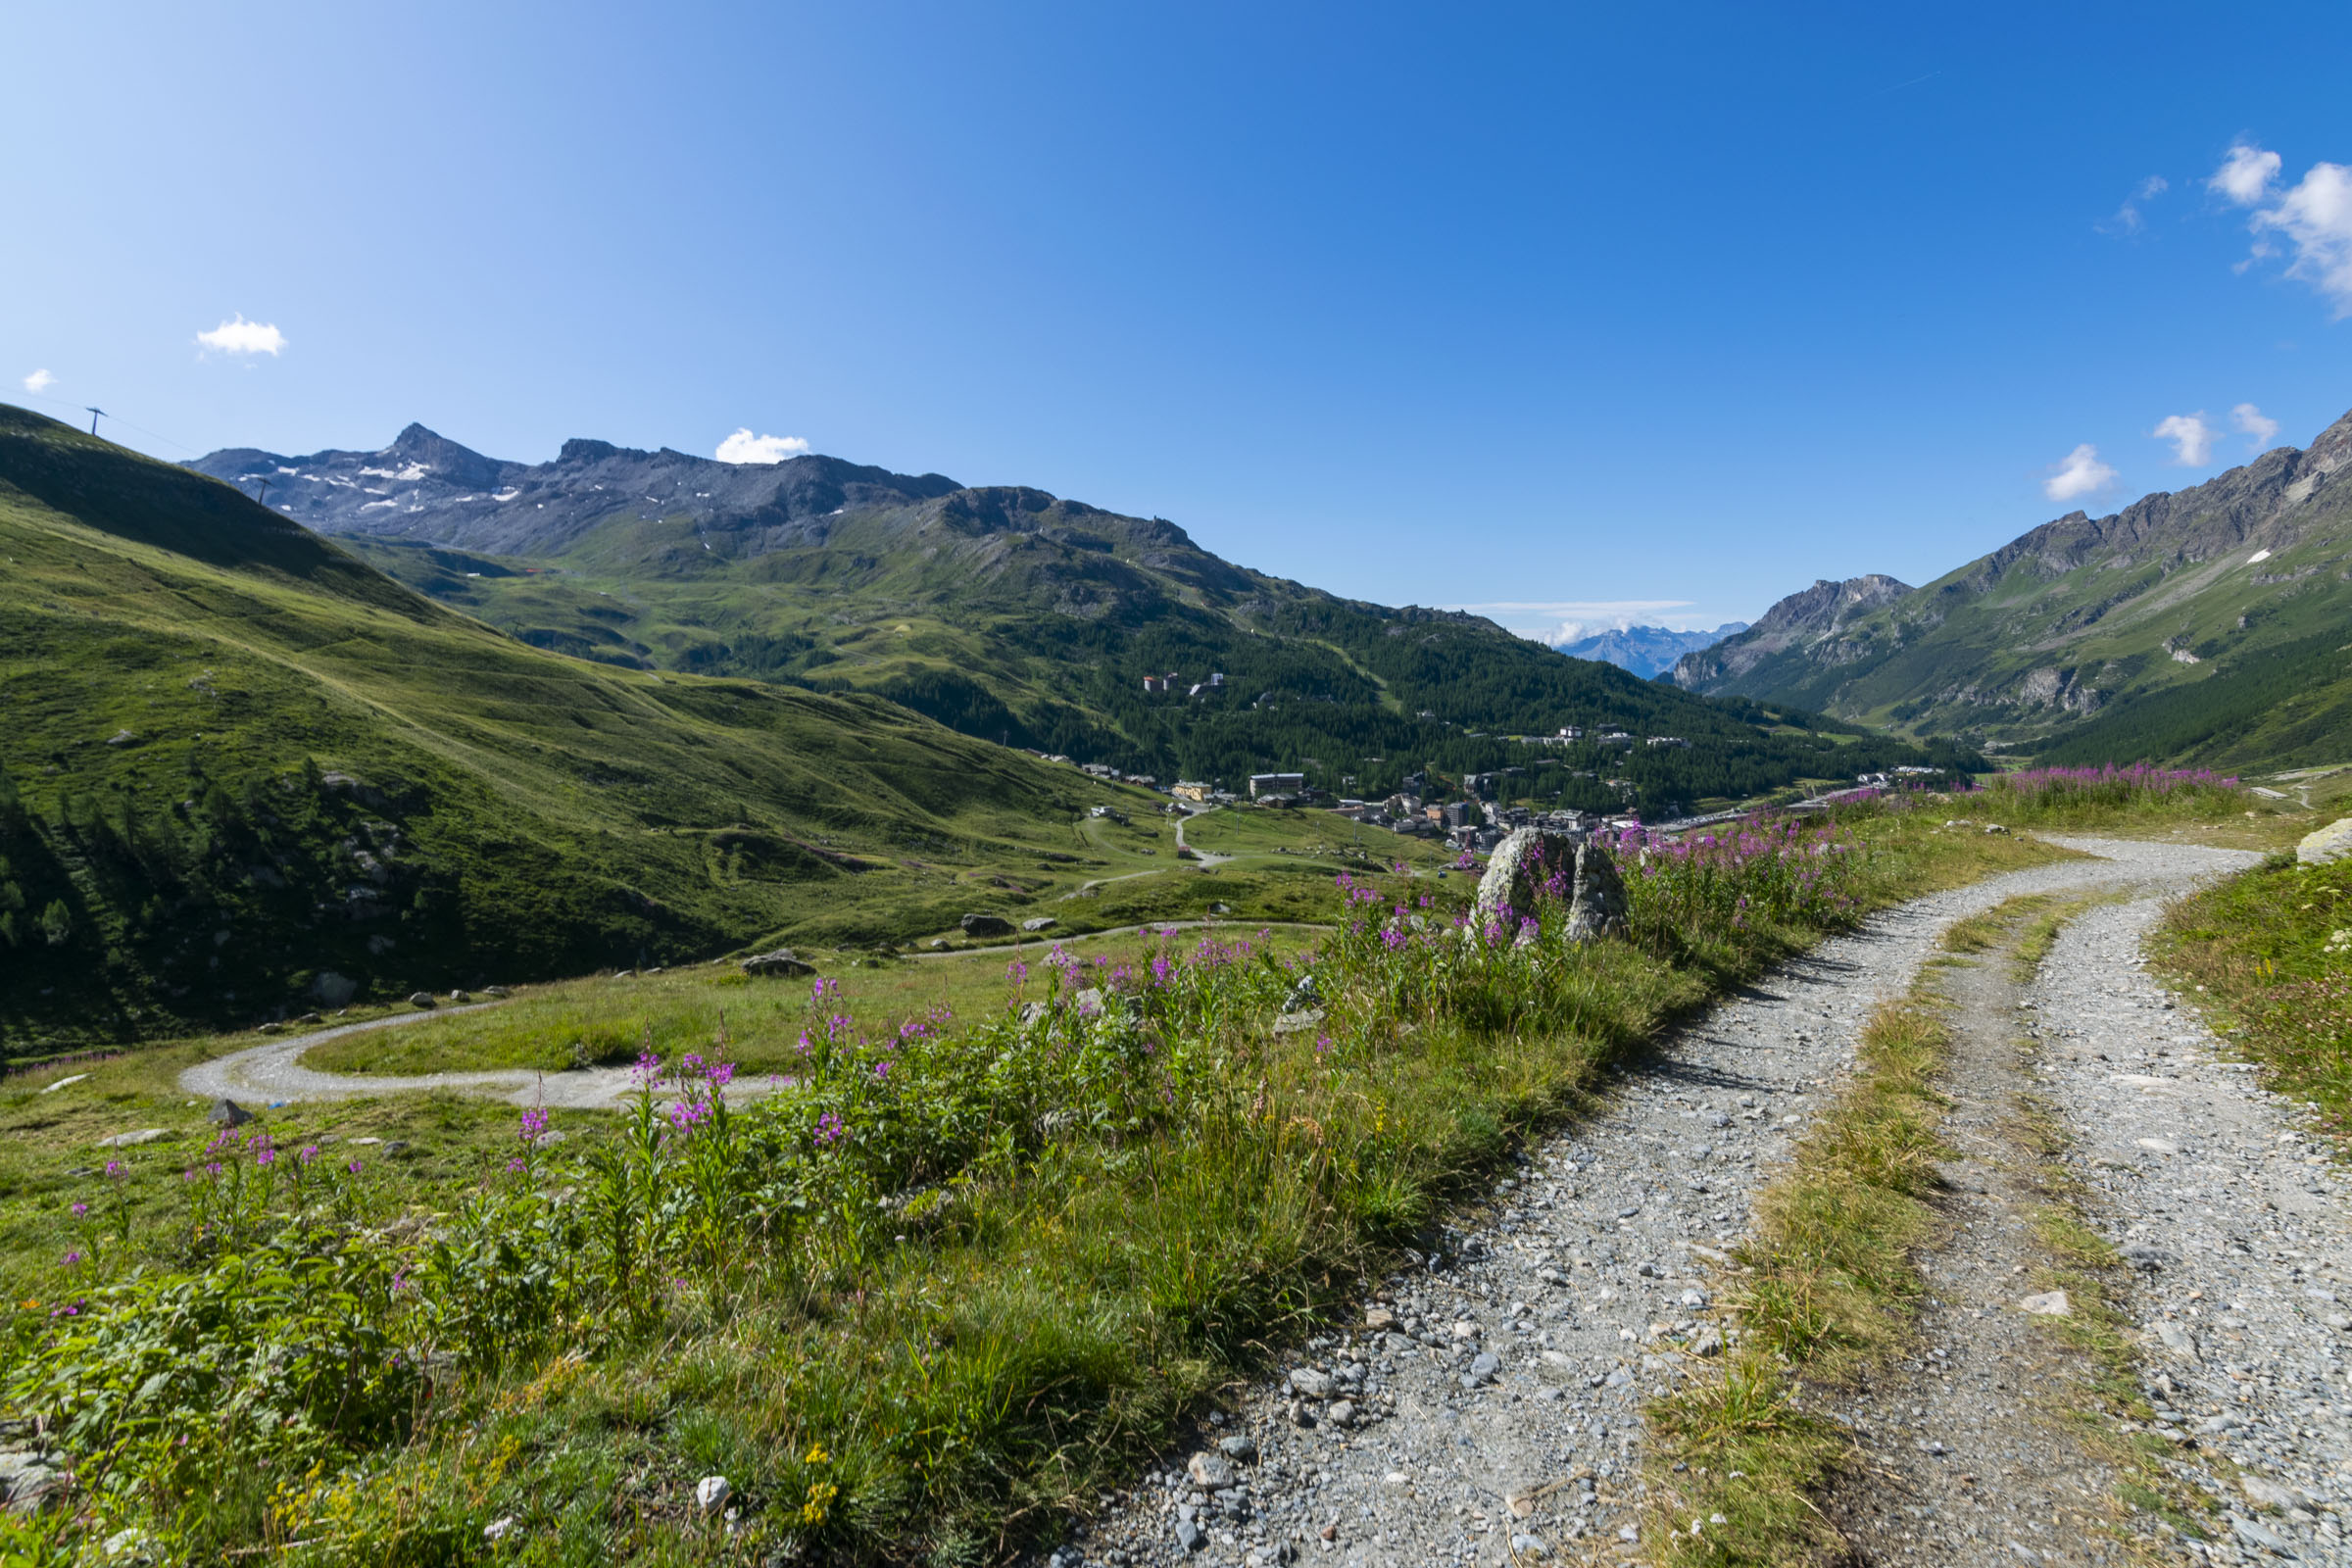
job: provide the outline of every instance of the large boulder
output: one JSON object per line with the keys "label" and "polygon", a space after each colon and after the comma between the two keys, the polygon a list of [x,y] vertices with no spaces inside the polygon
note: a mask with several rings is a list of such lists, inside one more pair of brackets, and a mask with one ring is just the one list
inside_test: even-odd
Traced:
{"label": "large boulder", "polygon": [[742,960],[741,967],[746,976],[787,978],[811,976],[816,972],[813,965],[802,959],[790,949],[779,949]]}
{"label": "large boulder", "polygon": [[2346,817],[2305,836],[2298,845],[2297,858],[2300,862],[2311,864],[2331,863],[2352,855],[2352,817]]}
{"label": "large boulder", "polygon": [[1013,935],[1015,929],[1011,921],[1000,915],[974,912],[963,915],[959,923],[962,934],[968,937],[1001,937]]}
{"label": "large boulder", "polygon": [[358,991],[358,982],[333,970],[321,970],[315,975],[310,987],[311,995],[321,1004],[328,1007],[341,1007],[347,1005]]}
{"label": "large boulder", "polygon": [[1513,830],[1495,847],[1477,890],[1472,927],[1483,933],[1492,922],[1506,921],[1510,925],[1535,912],[1541,896],[1547,892],[1556,897],[1568,896],[1578,840],[1574,835],[1542,828],[1528,827]]}
{"label": "large boulder", "polygon": [[1604,936],[1623,936],[1628,928],[1629,901],[1611,855],[1597,843],[1585,843],[1574,852],[1573,892],[1565,933],[1569,941],[1583,943]]}

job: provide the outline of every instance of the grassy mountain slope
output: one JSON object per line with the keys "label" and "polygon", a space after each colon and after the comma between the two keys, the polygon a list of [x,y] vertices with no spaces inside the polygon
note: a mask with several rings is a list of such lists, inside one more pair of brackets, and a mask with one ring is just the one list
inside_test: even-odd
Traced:
{"label": "grassy mountain slope", "polygon": [[1115,792],[869,698],[608,667],[538,651],[429,601],[225,486],[15,409],[0,407],[0,1049],[254,1018],[356,981],[363,996],[630,965],[725,949],[772,933],[847,942],[941,929],[966,909],[1019,901],[1089,873],[1075,818]]}
{"label": "grassy mountain slope", "polygon": [[2352,415],[2301,451],[2283,447],[2187,491],[2151,495],[2109,517],[2064,516],[1924,587],[1741,663],[1739,638],[1678,665],[1678,679],[1698,689],[1792,703],[1906,731],[2034,750],[2054,760],[2166,759],[2224,764],[2338,760],[2352,745]]}
{"label": "grassy mountain slope", "polygon": [[[1023,487],[964,488],[808,457],[759,469],[576,440],[547,466],[500,465],[415,426],[380,454],[216,454],[198,466],[243,483],[272,477],[289,514],[337,534],[388,572],[532,644],[629,668],[693,670],[885,695],[966,733],[1154,774],[1239,782],[1250,770],[1299,766],[1328,787],[1382,794],[1423,766],[1452,773],[1521,767],[1520,791],[1587,808],[1665,809],[1919,758],[1905,745],[1764,725],[1607,665],[1565,658],[1474,615],[1355,603],[1227,564],[1164,519],[1130,517]],[[1504,740],[1571,724],[1687,737],[1691,749],[1552,752]],[[1174,691],[1146,691],[1145,679],[1174,674]]]}

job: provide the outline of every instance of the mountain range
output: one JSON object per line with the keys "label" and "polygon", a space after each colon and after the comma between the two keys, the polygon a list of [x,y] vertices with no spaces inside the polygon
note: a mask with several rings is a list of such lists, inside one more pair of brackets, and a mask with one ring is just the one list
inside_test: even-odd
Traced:
{"label": "mountain range", "polygon": [[[414,424],[383,449],[287,456],[244,448],[211,454],[191,466],[260,495],[282,515],[333,537],[391,575],[531,645],[626,669],[689,671],[884,696],[967,734],[1162,778],[1191,777],[1239,789],[1251,771],[1298,768],[1333,790],[1383,795],[1416,771],[1522,773],[1519,787],[1577,807],[1666,810],[1920,757],[1908,747],[1717,706],[1604,663],[1564,657],[1470,613],[1355,601],[1222,561],[1165,518],[1132,516],[1024,486],[963,486],[940,474],[905,475],[813,454],[754,466],[574,439],[541,465],[496,461]],[[1604,756],[1514,743],[1570,725],[1685,738],[1692,745]]]}
{"label": "mountain range", "polygon": [[1710,630],[1680,630],[1654,625],[1619,627],[1554,644],[1556,650],[1570,657],[1593,660],[1610,663],[1646,679],[1671,669],[1682,656],[1707,648],[1746,628],[1749,623],[1734,620]]}
{"label": "mountain range", "polygon": [[1749,629],[1677,662],[1672,679],[1687,690],[1792,705],[1912,737],[1947,737],[2062,761],[2162,760],[2233,766],[2339,761],[2352,751],[2352,414],[2300,449],[2282,446],[2181,492],[2151,494],[2105,517],[2068,513],[1917,589],[1883,575],[1820,583],[1776,605]]}

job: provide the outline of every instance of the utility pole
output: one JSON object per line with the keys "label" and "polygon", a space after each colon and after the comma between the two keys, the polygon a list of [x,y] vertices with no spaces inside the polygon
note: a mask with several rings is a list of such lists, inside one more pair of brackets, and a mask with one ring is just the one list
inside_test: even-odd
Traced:
{"label": "utility pole", "polygon": [[104,415],[104,411],[90,406],[85,406],[85,410],[93,415],[93,418],[90,432],[94,437],[97,433],[97,426],[98,418]]}
{"label": "utility pole", "polygon": [[258,505],[266,505],[266,496],[270,480],[270,475],[262,475],[259,481],[259,492],[256,498]]}

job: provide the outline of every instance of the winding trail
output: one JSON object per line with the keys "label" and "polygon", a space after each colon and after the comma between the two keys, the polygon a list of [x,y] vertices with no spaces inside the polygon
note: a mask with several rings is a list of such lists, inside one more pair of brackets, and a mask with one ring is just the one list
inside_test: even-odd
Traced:
{"label": "winding trail", "polygon": [[[1315,1339],[1287,1362],[1283,1380],[1233,1392],[1208,1425],[1102,1511],[1062,1563],[1267,1565],[1329,1557],[1336,1565],[1655,1561],[1654,1515],[1642,1482],[1643,1399],[1672,1388],[1687,1364],[1668,1343],[1710,1330],[1715,1269],[1749,1231],[1753,1199],[1851,1068],[1858,1032],[1877,1004],[1904,995],[1946,925],[2020,894],[2131,890],[2142,901],[2255,862],[2253,855],[2162,843],[2064,840],[2098,858],[2055,862],[1927,897],[1886,911],[1741,991],[1619,1070],[1595,1114],[1534,1149],[1472,1231],[1446,1234],[1433,1262],[1391,1277],[1346,1331]],[[1212,1490],[1187,1471],[1186,1451],[1246,1438],[1231,1485]],[[1977,1561],[1895,1540],[1895,1554],[1864,1553],[1854,1561]],[[2030,1534],[2037,1561],[2094,1561],[2055,1552],[2047,1530]]]}

